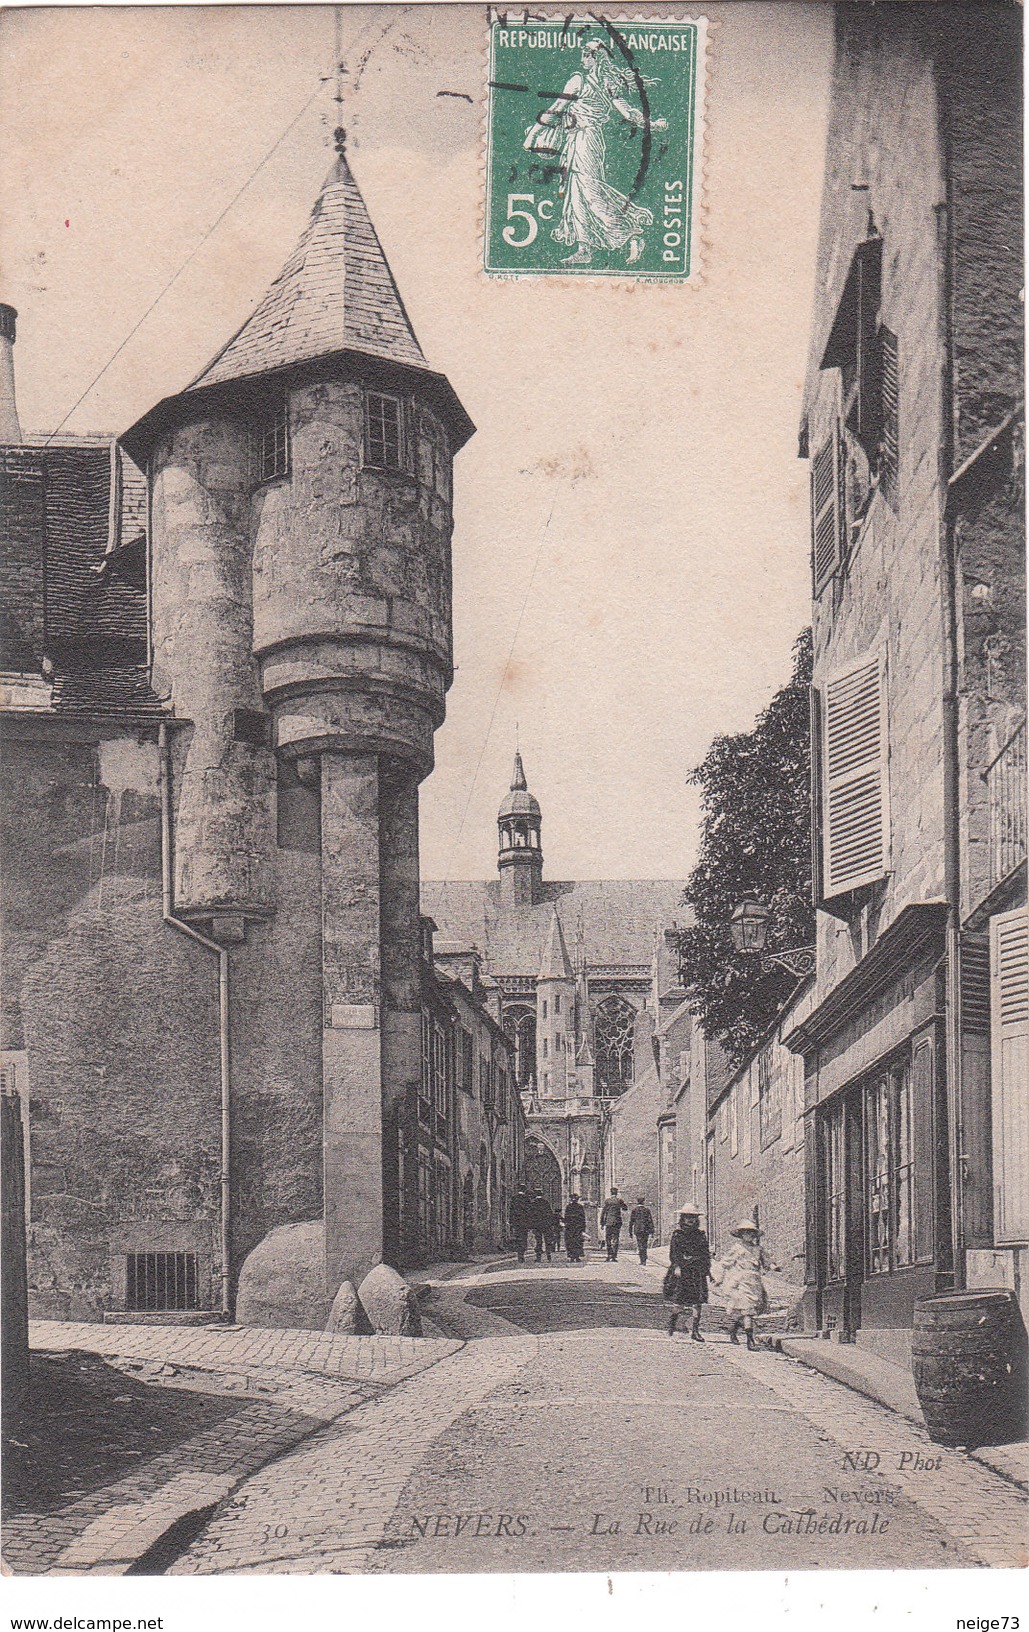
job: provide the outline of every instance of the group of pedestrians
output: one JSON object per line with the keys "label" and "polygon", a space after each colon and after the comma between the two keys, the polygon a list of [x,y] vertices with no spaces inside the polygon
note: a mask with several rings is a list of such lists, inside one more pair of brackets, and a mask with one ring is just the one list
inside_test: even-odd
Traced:
{"label": "group of pedestrians", "polygon": [[[557,1213],[540,1190],[530,1193],[526,1186],[518,1185],[510,1205],[510,1226],[519,1263],[524,1263],[532,1235],[536,1263],[551,1261],[563,1231],[568,1261],[575,1263],[583,1263],[586,1231],[586,1212],[578,1194],[572,1195],[562,1214]],[[619,1195],[617,1187],[613,1187],[599,1212],[599,1230],[603,1233],[608,1263],[617,1261],[624,1214],[629,1211],[627,1204]],[[653,1215],[641,1195],[629,1216],[629,1233],[635,1242],[641,1264],[646,1266],[649,1244],[655,1233]]]}
{"label": "group of pedestrians", "polygon": [[[600,1227],[604,1234],[607,1262],[617,1261],[623,1217],[629,1210],[626,1202],[620,1196],[617,1188],[613,1186],[600,1211]],[[629,1214],[629,1233],[636,1244],[641,1265],[646,1265],[649,1243],[655,1233],[653,1216],[643,1196],[638,1196],[636,1205]]]}
{"label": "group of pedestrians", "polygon": [[[708,1237],[700,1227],[700,1208],[692,1202],[683,1205],[669,1243],[669,1264],[662,1290],[671,1307],[668,1335],[675,1336],[680,1318],[690,1315],[690,1339],[704,1342],[700,1328],[703,1307],[708,1301],[708,1282],[718,1285],[729,1322],[729,1342],[738,1345],[741,1329],[749,1349],[755,1349],[754,1318],[767,1308],[767,1294],[761,1271],[772,1268],[760,1246],[761,1232],[752,1220],[743,1220],[731,1231],[732,1243],[717,1261],[713,1262]],[[533,1194],[520,1184],[511,1201],[510,1224],[519,1263],[524,1263],[532,1235],[536,1263],[551,1262],[563,1230],[568,1262],[583,1263],[587,1213],[578,1195],[573,1195],[560,1215],[538,1189]],[[629,1234],[635,1243],[641,1265],[647,1265],[649,1245],[655,1234],[654,1218],[642,1195],[631,1210],[614,1186],[599,1210],[599,1233],[603,1234],[607,1262],[617,1262],[624,1217],[627,1213]]]}

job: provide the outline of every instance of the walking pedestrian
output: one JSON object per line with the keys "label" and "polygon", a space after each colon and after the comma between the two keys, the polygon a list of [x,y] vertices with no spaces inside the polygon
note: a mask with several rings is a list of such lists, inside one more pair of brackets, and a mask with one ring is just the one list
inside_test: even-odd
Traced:
{"label": "walking pedestrian", "polygon": [[760,1245],[760,1231],[752,1220],[743,1220],[731,1230],[732,1243],[715,1266],[712,1278],[720,1288],[727,1313],[730,1318],[729,1341],[738,1346],[741,1325],[746,1335],[746,1346],[751,1351],[757,1347],[754,1337],[754,1317],[767,1309],[767,1290],[761,1274],[762,1269],[772,1268]]}
{"label": "walking pedestrian", "polygon": [[639,1196],[629,1218],[629,1235],[635,1239],[638,1251],[640,1264],[644,1267],[647,1263],[649,1242],[656,1232],[652,1214],[643,1196]]}
{"label": "walking pedestrian", "polygon": [[524,1263],[530,1228],[532,1227],[532,1200],[525,1185],[519,1183],[510,1202],[509,1215],[510,1230],[515,1242],[518,1262]]}
{"label": "walking pedestrian", "polygon": [[535,1261],[540,1264],[545,1249],[548,1263],[552,1260],[554,1242],[556,1235],[555,1219],[553,1210],[541,1191],[537,1190],[532,1200],[532,1226],[535,1250]]}
{"label": "walking pedestrian", "polygon": [[583,1245],[586,1227],[586,1213],[579,1198],[576,1193],[570,1199],[564,1210],[563,1220],[566,1250],[569,1261],[575,1263],[583,1263]]}
{"label": "walking pedestrian", "polygon": [[613,1262],[617,1260],[623,1214],[628,1210],[625,1202],[619,1195],[618,1188],[613,1186],[609,1195],[601,1207],[599,1224],[604,1233],[607,1256],[607,1262]]}
{"label": "walking pedestrian", "polygon": [[685,1203],[680,1212],[677,1226],[672,1234],[669,1247],[670,1268],[665,1278],[664,1293],[675,1302],[668,1326],[669,1336],[674,1336],[680,1314],[689,1309],[692,1316],[690,1336],[694,1341],[703,1342],[700,1327],[702,1306],[708,1301],[707,1284],[711,1269],[711,1257],[707,1236],[699,1227],[699,1209],[694,1203]]}

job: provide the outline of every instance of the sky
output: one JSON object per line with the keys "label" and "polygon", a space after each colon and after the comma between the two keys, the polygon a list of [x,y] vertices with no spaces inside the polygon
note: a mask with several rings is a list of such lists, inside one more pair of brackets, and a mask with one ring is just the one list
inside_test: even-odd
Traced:
{"label": "sky", "polygon": [[[456,463],[454,557],[455,679],[436,744],[436,769],[422,787],[422,868],[427,879],[492,877],[496,867],[496,808],[508,785],[517,731],[530,786],[541,802],[546,875],[553,878],[685,878],[696,854],[698,799],[687,777],[717,733],[745,730],[789,674],[792,640],[809,619],[807,471],[796,451],[811,310],[831,44],[831,7],[733,0],[701,8],[710,21],[706,106],[703,277],[697,286],[640,285],[626,280],[489,280],[480,269],[486,11],[475,5],[348,6],[340,10],[348,155],[426,357],[450,379],[478,429]],[[18,308],[17,390],[23,428],[119,432],[198,372],[254,307],[293,248],[332,160],[334,11],[326,6],[7,9],[0,21],[0,297]],[[655,6],[648,12],[682,18],[687,9]]]}

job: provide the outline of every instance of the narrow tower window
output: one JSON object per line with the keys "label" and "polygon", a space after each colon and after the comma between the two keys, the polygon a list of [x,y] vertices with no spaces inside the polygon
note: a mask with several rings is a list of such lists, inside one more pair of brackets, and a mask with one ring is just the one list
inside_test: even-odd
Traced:
{"label": "narrow tower window", "polygon": [[289,461],[288,411],[285,400],[281,399],[267,407],[251,428],[251,466],[253,485],[258,485],[288,475]]}
{"label": "narrow tower window", "polygon": [[405,454],[403,428],[403,404],[401,398],[376,392],[367,392],[365,396],[365,465],[388,470],[401,470],[405,468]]}

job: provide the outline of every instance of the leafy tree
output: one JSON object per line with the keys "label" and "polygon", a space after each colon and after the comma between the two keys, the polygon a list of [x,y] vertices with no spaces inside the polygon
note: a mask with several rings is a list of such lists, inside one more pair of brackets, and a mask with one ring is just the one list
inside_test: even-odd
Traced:
{"label": "leafy tree", "polygon": [[690,781],[702,789],[702,834],[699,858],[687,882],[682,900],[693,909],[694,924],[680,934],[679,947],[685,984],[693,996],[706,1033],[720,1040],[735,1067],[769,1028],[795,980],[778,966],[764,972],[757,956],[735,952],[729,927],[733,910],[745,894],[760,895],[770,908],[767,949],[791,948],[814,942],[814,915],[811,903],[811,855],[809,690],[812,664],[811,630],[807,628],[795,641],[793,675],[755,722],[753,731],[715,738],[703,762],[690,773]]}

